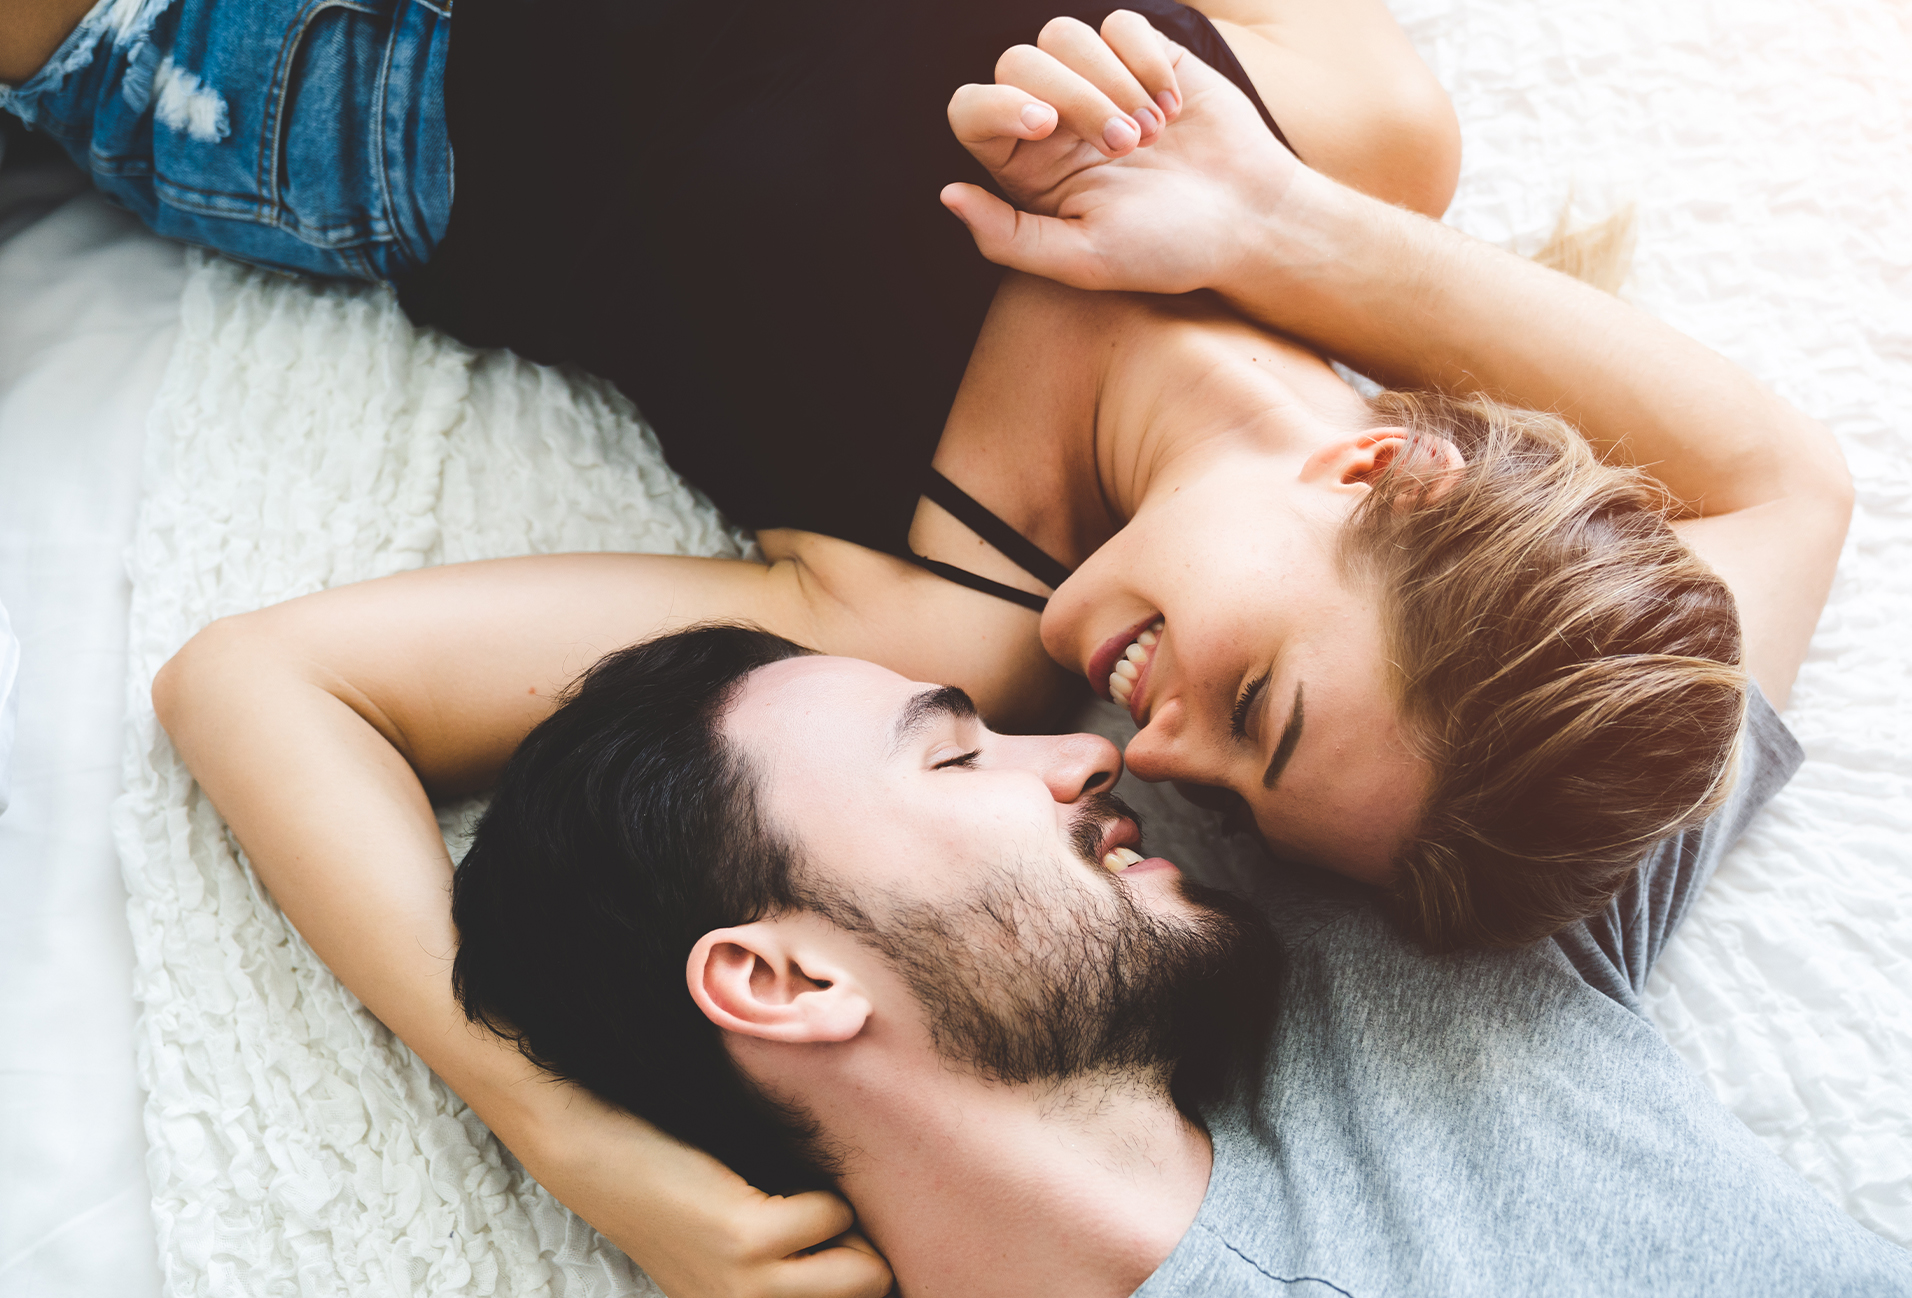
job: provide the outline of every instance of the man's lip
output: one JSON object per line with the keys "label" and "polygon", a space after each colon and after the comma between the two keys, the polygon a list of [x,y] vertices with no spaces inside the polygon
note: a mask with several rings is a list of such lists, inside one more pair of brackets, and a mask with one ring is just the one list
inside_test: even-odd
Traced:
{"label": "man's lip", "polygon": [[1118,817],[1105,827],[1096,857],[1098,863],[1116,849],[1121,847],[1138,848],[1141,841],[1140,827],[1135,821],[1127,817]]}
{"label": "man's lip", "polygon": [[1151,627],[1163,615],[1153,612],[1126,632],[1119,633],[1105,642],[1089,660],[1086,670],[1087,679],[1097,694],[1106,701],[1113,701],[1108,679],[1117,661],[1125,652],[1129,644]]}
{"label": "man's lip", "polygon": [[1179,873],[1179,867],[1164,858],[1158,856],[1148,858],[1130,865],[1120,872],[1121,878],[1137,874],[1166,872]]}

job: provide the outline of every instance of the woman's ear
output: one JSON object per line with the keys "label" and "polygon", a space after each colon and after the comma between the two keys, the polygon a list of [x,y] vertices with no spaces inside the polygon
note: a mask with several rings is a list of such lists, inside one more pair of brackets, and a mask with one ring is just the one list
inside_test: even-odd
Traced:
{"label": "woman's ear", "polygon": [[1406,428],[1392,427],[1371,430],[1319,447],[1304,463],[1300,480],[1342,494],[1365,495],[1401,455],[1412,455],[1416,462],[1408,468],[1420,486],[1402,491],[1395,501],[1402,506],[1428,504],[1440,499],[1458,480],[1466,461],[1457,446],[1445,438],[1427,435],[1415,437]]}
{"label": "woman's ear", "polygon": [[709,932],[694,946],[687,963],[687,985],[692,998],[710,1021],[723,1030],[772,1042],[792,1044],[847,1041],[860,1033],[872,1011],[872,1004],[851,973],[830,958],[827,948],[801,926],[774,919]]}

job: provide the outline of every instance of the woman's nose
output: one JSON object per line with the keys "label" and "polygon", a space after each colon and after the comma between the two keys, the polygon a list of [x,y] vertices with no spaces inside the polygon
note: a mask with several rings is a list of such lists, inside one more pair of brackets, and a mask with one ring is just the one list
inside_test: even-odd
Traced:
{"label": "woman's nose", "polygon": [[1183,751],[1180,702],[1175,702],[1153,714],[1147,725],[1130,739],[1124,750],[1124,756],[1129,770],[1138,778],[1151,783],[1172,779],[1204,783],[1215,783],[1206,772],[1193,769]]}

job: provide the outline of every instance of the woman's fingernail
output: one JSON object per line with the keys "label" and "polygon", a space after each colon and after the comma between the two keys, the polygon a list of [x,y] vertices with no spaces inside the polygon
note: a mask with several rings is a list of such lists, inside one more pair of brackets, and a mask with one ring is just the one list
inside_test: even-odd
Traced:
{"label": "woman's fingernail", "polygon": [[1156,97],[1161,107],[1164,123],[1169,118],[1174,116],[1179,107],[1179,98],[1169,90],[1165,90]]}
{"label": "woman's fingernail", "polygon": [[1052,121],[1052,111],[1047,105],[1031,102],[1021,110],[1020,118],[1025,128],[1031,130],[1041,130]]}
{"label": "woman's fingernail", "polygon": [[1152,106],[1145,106],[1133,116],[1140,126],[1143,137],[1150,136],[1159,132],[1166,123],[1166,118],[1159,110]]}
{"label": "woman's fingernail", "polygon": [[1121,151],[1133,146],[1140,139],[1140,131],[1136,124],[1125,115],[1110,118],[1105,125],[1103,141],[1111,151]]}

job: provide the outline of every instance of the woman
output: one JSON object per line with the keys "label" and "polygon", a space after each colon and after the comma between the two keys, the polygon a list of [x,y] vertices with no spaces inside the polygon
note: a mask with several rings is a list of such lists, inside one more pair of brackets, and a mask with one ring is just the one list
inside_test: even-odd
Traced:
{"label": "woman", "polygon": [[[577,361],[620,382],[656,425],[675,466],[759,535],[772,570],[667,566],[654,608],[752,618],[813,644],[967,687],[997,724],[1031,726],[1053,718],[1067,668],[1128,705],[1140,730],[1128,757],[1138,775],[1229,790],[1279,850],[1389,887],[1406,924],[1432,947],[1526,941],[1603,905],[1650,842],[1704,816],[1719,788],[1740,710],[1736,636],[1727,591],[1664,532],[1651,484],[1603,470],[1564,426],[1452,402],[1360,403],[1313,354],[1267,333],[1226,279],[1190,277],[1226,300],[1090,297],[994,270],[927,194],[953,177],[987,182],[1004,137],[941,130],[947,91],[1040,25],[1029,0],[964,5],[825,4],[462,5],[455,25],[433,2],[230,10],[208,0],[114,0],[71,31],[20,29],[0,72],[30,76],[7,105],[52,132],[157,229],[290,269],[391,279],[416,318],[544,360]],[[1437,215],[1455,179],[1451,113],[1381,7],[1212,3],[1213,20],[1166,0],[1144,9],[1227,75],[1192,60],[1186,105],[1170,55],[1143,17],[1058,18],[997,63],[1035,116],[1010,133],[1026,147],[997,180],[1032,199],[1082,147],[1119,179],[1221,159],[1273,196],[1294,168],[1279,132],[1329,175]],[[1714,509],[1722,484],[1683,426],[1660,428],[1580,393],[1612,385],[1604,373],[1487,375],[1470,355],[1460,387],[1572,410],[1598,453],[1654,464],[1676,496]],[[1412,538],[1378,505],[1334,548],[1319,543],[1410,444],[1458,467],[1442,511],[1412,509]],[[1428,387],[1457,377],[1452,363],[1422,373],[1370,348],[1370,369]],[[1151,505],[1202,500],[1200,523]],[[1414,572],[1382,561],[1406,547],[1423,556]],[[949,196],[960,214],[984,194],[974,184]]]}
{"label": "woman", "polygon": [[[160,682],[162,718],[281,903],[336,972],[484,1116],[549,1187],[620,1241],[673,1292],[721,1292],[742,1274],[862,1292],[874,1273],[842,1249],[790,1258],[848,1223],[826,1195],[767,1205],[700,1157],[537,1077],[497,1042],[468,1034],[444,983],[446,871],[422,790],[481,786],[574,670],[579,643],[607,648],[701,617],[746,616],[822,648],[873,657],[917,678],[961,682],[999,718],[1040,715],[1054,687],[1036,649],[1104,681],[1118,655],[1137,663],[1127,699],[1143,729],[1129,755],[1139,772],[1244,790],[1272,839],[1353,873],[1392,874],[1409,913],[1434,940],[1509,940],[1601,902],[1645,840],[1705,811],[1739,715],[1738,650],[1719,583],[1675,546],[1632,479],[1607,473],[1559,423],[1435,400],[1395,401],[1384,426],[1311,354],[1253,326],[1285,330],[1381,376],[1563,409],[1610,458],[1652,464],[1674,497],[1699,502],[1681,528],[1737,593],[1752,672],[1782,702],[1836,557],[1848,488],[1828,440],[1721,360],[1611,302],[1321,179],[1281,150],[1240,87],[1115,23],[1094,43],[1067,23],[1044,31],[1045,52],[951,105],[959,135],[1036,218],[1014,221],[977,189],[946,196],[993,257],[1087,286],[1207,294],[1181,301],[1081,292],[1012,276],[990,302],[933,452],[935,467],[1048,554],[1081,564],[1041,616],[879,552],[810,533],[764,533],[772,567],[593,555],[449,569],[322,595],[226,625],[195,642]],[[905,500],[911,552],[1028,594],[1036,584],[942,505]],[[1586,771],[1570,743],[1630,712],[1671,760],[1632,779],[1640,739]],[[1486,567],[1507,546],[1469,542],[1472,499],[1511,497],[1515,562]],[[434,698],[496,698],[457,744],[433,739]],[[186,124],[218,134],[210,103],[160,61]],[[1515,681],[1511,701],[1466,671],[1497,626],[1513,627],[1488,682]],[[1590,549],[1619,550],[1603,601],[1580,597]],[[1645,676],[1559,706],[1612,657]],[[1652,654],[1610,652],[1614,616],[1642,623]],[[284,806],[293,774],[330,791],[327,809]],[[446,651],[447,627],[486,633],[486,662]],[[664,96],[652,121],[667,157],[685,98]],[[1672,582],[1641,594],[1638,549]],[[1167,106],[1138,150],[1145,104],[1164,92]],[[1465,804],[1480,790],[1500,800],[1488,823]],[[1689,620],[1666,616],[1667,592],[1698,609]],[[739,103],[721,81],[695,106]],[[1499,869],[1482,889],[1468,872],[1478,858]],[[685,331],[720,327],[689,303]],[[1630,805],[1614,818],[1602,806],[1617,785]],[[1579,856],[1593,868],[1548,871],[1551,859]],[[501,267],[514,291],[536,270]],[[1534,841],[1497,841],[1508,822]],[[1567,877],[1559,891],[1519,882]]]}

